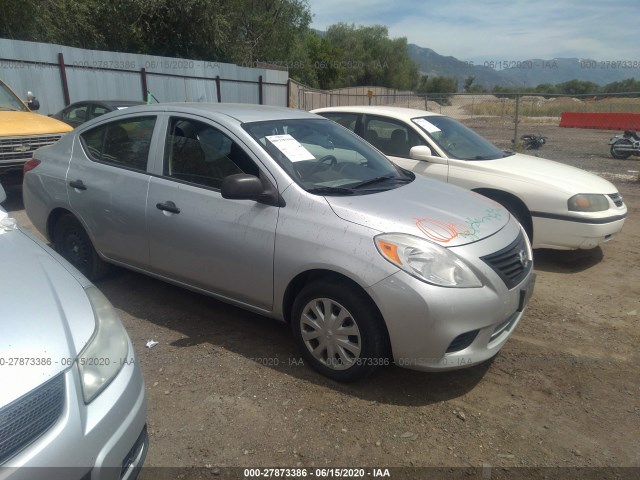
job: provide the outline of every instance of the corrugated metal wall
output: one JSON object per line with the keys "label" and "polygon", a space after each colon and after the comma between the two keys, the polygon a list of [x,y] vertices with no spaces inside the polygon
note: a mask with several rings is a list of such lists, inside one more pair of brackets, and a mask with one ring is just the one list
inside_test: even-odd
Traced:
{"label": "corrugated metal wall", "polygon": [[218,99],[216,77],[220,77],[220,97],[222,102],[259,103],[259,79],[262,75],[262,100],[265,105],[287,106],[287,92],[288,72],[282,71],[244,67],[223,63],[81,49],[57,45],[4,39],[0,39],[0,78],[6,83],[22,98],[26,98],[27,91],[32,91],[41,103],[40,113],[47,115],[58,111],[65,106],[64,90],[60,64],[61,53],[63,57],[70,102],[89,99],[143,100],[142,77],[146,75],[147,88],[161,102],[189,101],[217,103]]}

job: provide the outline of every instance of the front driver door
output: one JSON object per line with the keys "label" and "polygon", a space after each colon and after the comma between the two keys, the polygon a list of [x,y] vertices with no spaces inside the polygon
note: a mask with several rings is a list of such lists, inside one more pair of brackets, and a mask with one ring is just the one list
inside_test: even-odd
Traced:
{"label": "front driver door", "polygon": [[171,116],[168,121],[161,175],[152,177],[150,181],[147,206],[150,264],[154,272],[178,282],[266,310],[271,310],[273,303],[273,265],[275,234],[279,208],[251,201],[230,200],[222,198],[220,188],[223,178],[228,175],[239,173],[266,175],[266,171],[260,171],[256,160],[234,136],[219,126],[188,115]]}
{"label": "front driver door", "polygon": [[364,139],[379,149],[395,163],[403,168],[425,176],[446,182],[448,178],[448,164],[447,159],[439,157],[433,161],[410,159],[410,151],[412,147],[423,145],[429,146],[414,130],[402,121],[381,116],[365,115],[363,135]]}

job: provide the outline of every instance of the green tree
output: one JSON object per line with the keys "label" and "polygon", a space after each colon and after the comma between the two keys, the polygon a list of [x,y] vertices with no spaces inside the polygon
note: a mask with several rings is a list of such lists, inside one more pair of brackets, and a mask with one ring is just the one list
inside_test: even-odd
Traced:
{"label": "green tree", "polygon": [[410,89],[414,87],[418,77],[417,65],[409,58],[406,38],[389,39],[387,27],[381,25],[367,26],[358,26],[339,23],[329,27],[325,35],[326,41],[335,48],[334,53],[339,55],[331,60],[332,65],[336,67],[338,71],[336,83],[340,86],[355,86],[360,85],[383,86],[400,89]]}
{"label": "green tree", "polygon": [[35,31],[35,26],[33,20],[38,14],[37,3],[33,0],[0,0],[0,9],[3,13],[0,17],[0,38],[6,38],[24,40],[30,39]]}
{"label": "green tree", "polygon": [[558,93],[573,95],[587,94],[591,93],[595,93],[599,92],[600,88],[598,85],[592,82],[574,79],[569,81],[558,84],[556,86]]}
{"label": "green tree", "polygon": [[464,90],[465,92],[469,92],[475,80],[475,76],[469,76],[465,79],[464,86]]}
{"label": "green tree", "polygon": [[442,76],[421,76],[416,92],[422,94],[427,94],[428,98],[444,105],[450,105],[450,101],[452,94],[458,92],[458,84],[456,79],[454,78]]}
{"label": "green tree", "polygon": [[629,78],[624,80],[610,83],[602,87],[602,93],[621,93],[636,92],[640,92],[640,82],[634,78]]}

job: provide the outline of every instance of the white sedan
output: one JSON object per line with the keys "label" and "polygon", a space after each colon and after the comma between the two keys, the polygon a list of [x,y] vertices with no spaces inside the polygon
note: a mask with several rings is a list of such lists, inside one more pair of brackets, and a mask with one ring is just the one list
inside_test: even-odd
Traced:
{"label": "white sedan", "polygon": [[533,248],[578,249],[591,249],[609,240],[622,229],[628,209],[614,185],[598,176],[580,169],[546,159],[501,150],[473,131],[450,117],[415,109],[378,106],[325,107],[313,111],[350,129],[378,148],[399,166],[417,173],[470,189],[494,200],[506,207],[521,223],[532,240]]}

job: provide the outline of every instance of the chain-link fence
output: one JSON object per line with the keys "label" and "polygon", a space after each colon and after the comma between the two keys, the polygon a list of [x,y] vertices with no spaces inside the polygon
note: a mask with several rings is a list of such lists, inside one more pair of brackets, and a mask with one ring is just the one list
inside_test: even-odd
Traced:
{"label": "chain-link fence", "polygon": [[[299,109],[310,110],[323,107],[367,105],[406,107],[450,116],[460,121],[505,150],[514,150],[567,163],[595,172],[613,180],[637,180],[640,167],[640,156],[631,155],[626,159],[612,158],[610,139],[626,130],[640,130],[640,92],[612,94],[561,95],[499,94],[468,94],[464,93],[417,95],[411,92],[400,92],[380,87],[357,87],[328,91],[313,89],[292,82],[290,105]],[[544,137],[544,142],[528,148],[522,136],[533,136]]]}

